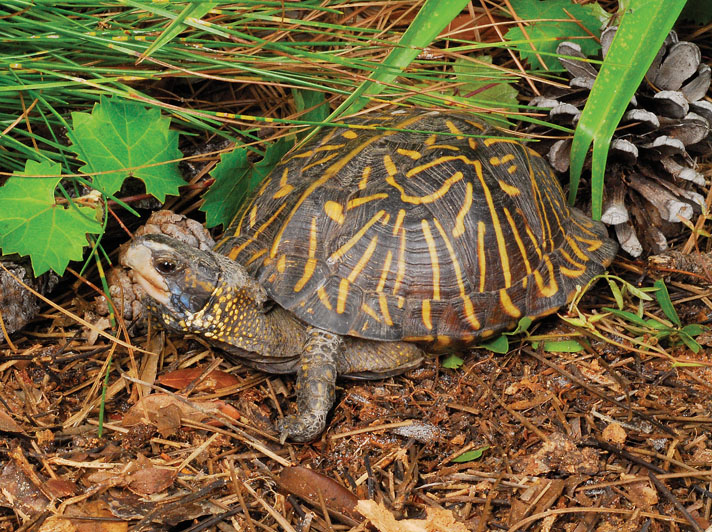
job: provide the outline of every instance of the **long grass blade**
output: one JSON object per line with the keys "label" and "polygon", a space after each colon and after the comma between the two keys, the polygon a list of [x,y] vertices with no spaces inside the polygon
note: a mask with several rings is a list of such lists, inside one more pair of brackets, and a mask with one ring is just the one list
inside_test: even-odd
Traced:
{"label": "long grass blade", "polygon": [[612,44],[607,54],[577,126],[572,145],[569,199],[571,204],[575,199],[583,166],[589,148],[593,142],[591,186],[592,190],[592,217],[597,220],[601,218],[605,167],[611,137],[624,113],[629,101],[635,93],[656,54],[685,4],[685,0],[630,0]]}

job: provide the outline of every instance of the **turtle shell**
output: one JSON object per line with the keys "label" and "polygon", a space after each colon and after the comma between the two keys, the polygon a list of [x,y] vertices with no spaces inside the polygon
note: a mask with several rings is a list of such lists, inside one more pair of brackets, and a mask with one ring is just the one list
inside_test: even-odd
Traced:
{"label": "turtle shell", "polygon": [[244,265],[274,300],[306,323],[340,334],[379,340],[419,341],[435,347],[467,343],[513,326],[524,316],[536,317],[552,313],[611,262],[617,248],[602,225],[567,205],[561,188],[548,163],[533,150],[508,137],[482,137],[493,132],[467,114],[407,112],[348,120],[349,127],[331,127],[290,155],[273,170],[234,219],[216,249]]}

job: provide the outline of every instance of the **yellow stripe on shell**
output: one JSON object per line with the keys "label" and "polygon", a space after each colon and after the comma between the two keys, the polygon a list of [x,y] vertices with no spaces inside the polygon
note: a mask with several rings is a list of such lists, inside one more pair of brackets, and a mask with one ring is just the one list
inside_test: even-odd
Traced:
{"label": "yellow stripe on shell", "polygon": [[401,229],[402,223],[406,214],[406,212],[404,209],[400,209],[397,216],[393,229],[393,236],[396,236]]}
{"label": "yellow stripe on shell", "polygon": [[452,231],[453,237],[460,237],[465,231],[464,218],[468,213],[472,205],[473,199],[473,184],[469,180],[466,184],[465,196],[462,207],[461,207],[456,216],[456,222]]}
{"label": "yellow stripe on shell", "polygon": [[444,196],[449,190],[453,184],[463,179],[463,173],[458,171],[449,178],[443,182],[441,187],[436,191],[425,196],[411,196],[406,193],[404,187],[395,181],[395,179],[391,176],[386,177],[387,183],[398,190],[400,193],[400,199],[405,203],[409,203],[417,205],[422,204],[435,202]]}
{"label": "yellow stripe on shell", "polygon": [[353,198],[347,202],[346,210],[349,210],[367,203],[381,199],[387,198],[389,194],[383,193],[379,193],[368,196]]}
{"label": "yellow stripe on shell", "polygon": [[486,257],[486,253],[484,245],[484,241],[486,226],[483,221],[479,221],[477,225],[478,230],[477,241],[477,250],[479,274],[479,292],[484,292],[486,284],[486,266],[487,262]]}
{"label": "yellow stripe on shell", "polygon": [[283,203],[268,220],[252,233],[249,239],[248,239],[239,246],[229,251],[228,257],[235,261],[238,256],[247,246],[255,241],[257,237],[273,223],[278,217],[287,205],[287,203]]}
{"label": "yellow stripe on shell", "polygon": [[465,317],[468,322],[474,330],[480,329],[481,325],[476,315],[473,304],[469,296],[465,295],[462,299],[463,299],[463,306],[465,313]]}
{"label": "yellow stripe on shell", "polygon": [[509,210],[505,207],[503,209],[516,243],[518,247],[524,263],[527,274],[528,275],[532,274],[532,270],[528,255],[523,241],[518,231],[515,223],[511,214]]}
{"label": "yellow stripe on shell", "polygon": [[328,217],[332,220],[340,225],[343,224],[344,220],[343,208],[341,204],[333,201],[326,201],[324,204],[324,210]]}
{"label": "yellow stripe on shell", "polygon": [[312,217],[309,239],[308,259],[305,262],[303,276],[294,284],[294,292],[298,292],[301,291],[311,278],[315,270],[317,262],[316,257],[315,259],[317,244],[317,236],[316,217]]}
{"label": "yellow stripe on shell", "polygon": [[273,196],[273,199],[279,199],[288,195],[294,188],[293,186],[287,183],[289,167],[285,167],[279,183],[280,187]]}
{"label": "yellow stripe on shell", "polygon": [[349,282],[353,283],[360,274],[365,266],[370,260],[376,248],[378,240],[378,236],[376,234],[371,240],[367,248],[363,254],[349,274],[347,278]]}
{"label": "yellow stripe on shell", "polygon": [[409,150],[401,148],[398,148],[396,151],[398,154],[403,155],[412,159],[413,160],[417,160],[422,156],[421,152],[420,152],[413,150]]}
{"label": "yellow stripe on shell", "polygon": [[500,303],[504,311],[510,316],[514,318],[519,318],[522,314],[521,310],[514,305],[506,289],[499,289],[499,295]]}
{"label": "yellow stripe on shell", "polygon": [[[318,188],[331,179],[342,169],[357,156],[363,153],[366,147],[391,134],[387,132],[370,138],[356,146],[349,152],[341,157],[325,171],[321,177],[310,184],[294,204],[291,210],[274,239],[270,251],[270,257],[275,257],[283,234],[295,214],[307,198]],[[412,123],[420,119],[419,114],[397,124],[399,128],[405,128]]]}
{"label": "yellow stripe on shell", "polygon": [[345,303],[348,296],[349,290],[349,281],[346,279],[341,279],[338,292],[336,311],[338,314],[342,314],[345,309]]}
{"label": "yellow stripe on shell", "polygon": [[403,279],[405,275],[405,258],[406,236],[405,230],[401,229],[401,235],[399,252],[397,272],[396,278],[394,283],[393,292],[394,295],[397,295],[398,290]]}
{"label": "yellow stripe on shell", "polygon": [[329,256],[329,261],[333,263],[337,261],[355,245],[363,236],[380,218],[386,214],[384,210],[380,210],[358,231],[341,247]]}
{"label": "yellow stripe on shell", "polygon": [[390,268],[393,256],[393,252],[389,249],[386,253],[386,255],[378,285],[377,284],[376,292],[380,293],[384,289],[387,278],[390,272]]}
{"label": "yellow stripe on shell", "polygon": [[506,243],[504,237],[498,215],[493,200],[491,193],[485,181],[482,169],[482,165],[479,161],[475,161],[475,165],[476,174],[480,182],[486,202],[488,206],[497,243],[498,250],[501,262],[500,267],[504,280],[504,287],[508,289],[511,285],[511,274]]}
{"label": "yellow stripe on shell", "polygon": [[423,299],[421,303],[421,307],[422,319],[424,325],[428,330],[432,330],[431,311],[430,299]]}
{"label": "yellow stripe on shell", "polygon": [[367,186],[369,176],[370,176],[372,170],[372,166],[365,166],[362,172],[362,177],[358,184],[359,189],[362,190]]}
{"label": "yellow stripe on shell", "polygon": [[321,302],[329,311],[333,311],[333,308],[326,292],[326,291],[323,286],[322,286],[317,289],[317,294]]}
{"label": "yellow stripe on shell", "polygon": [[387,298],[385,294],[379,294],[379,304],[382,315],[385,323],[389,326],[393,326],[393,322],[389,311]]}
{"label": "yellow stripe on shell", "polygon": [[347,130],[342,133],[342,135],[343,137],[351,140],[357,138],[357,136],[358,136],[356,132],[349,130]]}
{"label": "yellow stripe on shell", "polygon": [[548,256],[544,256],[543,259],[547,267],[549,277],[549,281],[545,285],[542,275],[538,270],[534,272],[534,276],[540,296],[547,298],[556,294],[558,290],[558,285],[555,278],[553,264]]}
{"label": "yellow stripe on shell", "polygon": [[440,268],[438,259],[437,250],[430,228],[428,221],[422,218],[421,223],[421,227],[429,252],[431,261],[430,268],[432,273],[433,283],[433,300],[440,300]]}

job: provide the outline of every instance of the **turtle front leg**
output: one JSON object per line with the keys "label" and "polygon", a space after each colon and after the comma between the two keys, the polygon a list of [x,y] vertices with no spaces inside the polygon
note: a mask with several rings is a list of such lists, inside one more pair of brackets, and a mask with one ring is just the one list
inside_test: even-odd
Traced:
{"label": "turtle front leg", "polygon": [[277,427],[280,434],[280,440],[283,444],[288,437],[297,442],[305,442],[314,439],[324,430],[328,413],[334,402],[337,373],[337,359],[343,347],[343,337],[324,330],[312,327],[307,330],[308,337],[303,349],[297,373],[296,389],[297,403],[297,414],[288,416],[278,422]]}

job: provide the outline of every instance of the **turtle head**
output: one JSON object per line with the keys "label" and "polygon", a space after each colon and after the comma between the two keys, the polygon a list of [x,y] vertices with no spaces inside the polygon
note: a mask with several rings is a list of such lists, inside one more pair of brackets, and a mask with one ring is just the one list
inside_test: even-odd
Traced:
{"label": "turtle head", "polygon": [[[238,312],[260,310],[267,299],[264,289],[248,275],[247,271],[238,263],[213,251],[202,250],[164,235],[148,234],[134,239],[121,257],[121,263],[133,270],[139,283],[148,296],[147,307],[169,329],[186,332],[197,332],[207,336],[218,331],[224,324],[228,308]],[[237,300],[244,308],[235,308]]]}

